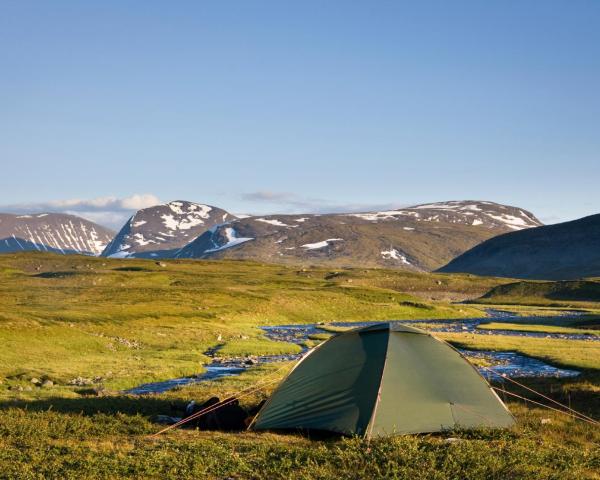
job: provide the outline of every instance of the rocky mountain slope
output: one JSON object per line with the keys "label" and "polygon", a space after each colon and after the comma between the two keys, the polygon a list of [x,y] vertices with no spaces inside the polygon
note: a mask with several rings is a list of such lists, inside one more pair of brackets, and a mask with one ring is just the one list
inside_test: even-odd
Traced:
{"label": "rocky mountain slope", "polygon": [[600,214],[573,221],[552,225],[544,226],[523,231],[509,233],[491,239],[462,254],[440,269],[441,272],[466,272],[475,274],[519,278],[558,280],[574,279],[584,277],[600,276]]}
{"label": "rocky mountain slope", "polygon": [[438,268],[453,258],[486,239],[499,234],[541,225],[534,215],[525,210],[489,202],[475,201],[453,201],[428,204],[388,211],[350,214],[302,215],[275,215],[241,218],[209,229],[196,239],[172,255],[177,258],[224,258],[251,259],[270,262],[324,264],[343,266],[374,266],[396,267],[413,270],[429,270]]}
{"label": "rocky mountain slope", "polygon": [[99,255],[112,238],[115,232],[85,219],[72,215],[52,213],[39,213],[26,215],[0,214],[0,253],[27,250],[62,253],[78,253],[92,255]]}
{"label": "rocky mountain slope", "polygon": [[128,257],[167,257],[172,255],[172,251],[180,248],[192,241],[211,227],[237,219],[233,215],[221,209],[211,206],[185,201],[173,201],[166,204],[158,205],[140,210],[132,216],[102,253],[102,256],[123,258]]}

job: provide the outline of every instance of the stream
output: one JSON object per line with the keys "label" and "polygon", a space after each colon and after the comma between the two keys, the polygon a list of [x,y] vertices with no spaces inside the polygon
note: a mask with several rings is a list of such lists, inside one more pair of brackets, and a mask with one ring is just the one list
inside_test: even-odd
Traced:
{"label": "stream", "polygon": [[[303,346],[302,352],[298,354],[254,356],[245,358],[222,359],[216,356],[217,348],[210,349],[205,354],[213,358],[212,362],[206,365],[204,372],[196,376],[184,377],[144,384],[122,392],[135,395],[156,394],[181,386],[236,375],[258,364],[296,360],[309,350],[303,345],[311,335],[327,333],[322,324],[291,325],[267,326],[261,327],[266,337],[272,340],[295,343]],[[489,364],[488,370],[479,368],[480,372],[487,378],[503,375],[511,377],[573,377],[579,375],[578,371],[558,368],[537,359],[513,352],[487,351],[459,349],[462,354],[471,360],[482,360]],[[404,320],[398,323],[411,324],[431,332],[452,332],[482,335],[494,335],[593,341],[600,341],[600,336],[593,334],[573,334],[500,330],[488,330],[476,328],[482,323],[493,321],[505,321],[516,318],[523,319],[512,313],[499,310],[487,310],[488,317],[453,320]],[[372,322],[333,322],[328,325],[340,327],[359,327],[382,323],[382,320]],[[565,316],[577,316],[578,312],[568,312]]]}

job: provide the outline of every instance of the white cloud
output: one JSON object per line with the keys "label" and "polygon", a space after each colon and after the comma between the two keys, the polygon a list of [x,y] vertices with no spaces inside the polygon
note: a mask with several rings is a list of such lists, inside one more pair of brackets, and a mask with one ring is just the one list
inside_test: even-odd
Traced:
{"label": "white cloud", "polygon": [[135,194],[122,198],[112,196],[100,197],[89,199],[77,199],[55,200],[45,202],[16,204],[0,206],[0,212],[23,214],[52,212],[73,214],[112,228],[119,229],[128,218],[137,210],[153,206],[163,202],[154,194],[145,194]]}
{"label": "white cloud", "polygon": [[34,204],[13,205],[12,207],[17,208],[34,209],[40,211],[45,209],[53,211],[57,209],[69,209],[75,211],[118,210],[116,211],[132,210],[136,210],[156,205],[162,202],[154,194],[135,194],[128,197],[120,198],[110,196],[91,199],[76,199],[58,200]]}
{"label": "white cloud", "polygon": [[120,201],[124,209],[129,209],[138,210],[144,208],[146,208],[162,203],[155,195],[149,194],[136,194],[125,198]]}
{"label": "white cloud", "polygon": [[250,201],[262,201],[275,203],[280,202],[292,201],[296,196],[296,195],[290,192],[281,192],[265,191],[263,190],[254,192],[244,193],[241,195],[242,199]]}
{"label": "white cloud", "polygon": [[329,200],[317,198],[303,197],[291,192],[258,191],[241,194],[241,198],[246,201],[264,204],[269,204],[274,206],[274,213],[348,213],[390,210],[406,207],[406,205],[398,203],[384,203],[380,204],[362,203],[336,203]]}

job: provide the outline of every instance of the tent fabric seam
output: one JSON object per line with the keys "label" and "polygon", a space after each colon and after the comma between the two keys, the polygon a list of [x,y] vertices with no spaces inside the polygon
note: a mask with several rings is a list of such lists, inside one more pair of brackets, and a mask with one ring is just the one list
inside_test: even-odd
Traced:
{"label": "tent fabric seam", "polygon": [[371,417],[367,425],[367,428],[365,432],[365,436],[370,440],[374,426],[376,420],[378,407],[381,400],[381,394],[386,365],[388,360],[389,347],[391,335],[391,330],[388,330],[388,336],[386,344],[386,350],[384,359],[380,375],[380,377],[375,404],[372,411]]}

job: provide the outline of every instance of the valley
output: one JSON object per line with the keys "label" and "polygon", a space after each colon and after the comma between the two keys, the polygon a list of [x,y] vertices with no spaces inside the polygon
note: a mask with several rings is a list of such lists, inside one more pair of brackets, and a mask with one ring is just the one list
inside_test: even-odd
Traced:
{"label": "valley", "polygon": [[[511,431],[450,432],[446,435],[397,437],[373,442],[368,456],[355,439],[311,440],[295,435],[276,434],[200,432],[188,429],[174,430],[155,440],[147,436],[160,428],[154,420],[189,402],[236,392],[255,384],[257,388],[241,402],[249,407],[266,398],[303,349],[313,347],[333,333],[358,322],[393,320],[407,321],[462,349],[476,366],[516,374],[509,366],[516,359],[532,359],[519,367],[526,377],[514,377],[595,418],[599,415],[600,349],[597,333],[600,303],[592,297],[574,308],[571,301],[553,300],[552,305],[531,306],[527,297],[512,293],[512,304],[470,303],[515,282],[509,279],[403,271],[399,269],[302,267],[244,261],[119,259],[30,252],[0,255],[0,336],[5,347],[0,352],[0,423],[2,432],[0,464],[5,471],[30,471],[31,476],[57,474],[110,478],[116,472],[176,478],[174,471],[219,478],[241,474],[252,478],[267,473],[272,478],[287,478],[292,471],[306,478],[334,478],[339,465],[353,465],[357,473],[374,467],[409,472],[413,478],[430,478],[436,472],[452,475],[450,458],[462,460],[462,473],[482,468],[500,477],[517,472],[520,479],[576,472],[579,478],[596,478],[598,430],[568,416],[508,397],[504,400],[519,422]],[[201,381],[175,383],[155,394],[136,395],[122,391],[150,382],[159,382],[191,376]],[[271,336],[285,324],[314,328],[299,337],[290,330]],[[237,369],[234,375],[211,375],[212,366]],[[415,451],[420,452],[420,470],[405,466]],[[502,458],[492,456],[490,447],[503,450]],[[532,365],[544,374],[525,374]],[[514,313],[497,315],[489,308]],[[231,458],[231,449],[244,453]],[[477,457],[478,467],[466,459]],[[460,438],[456,444],[445,441],[449,438]],[[198,449],[210,455],[197,455]]]}

